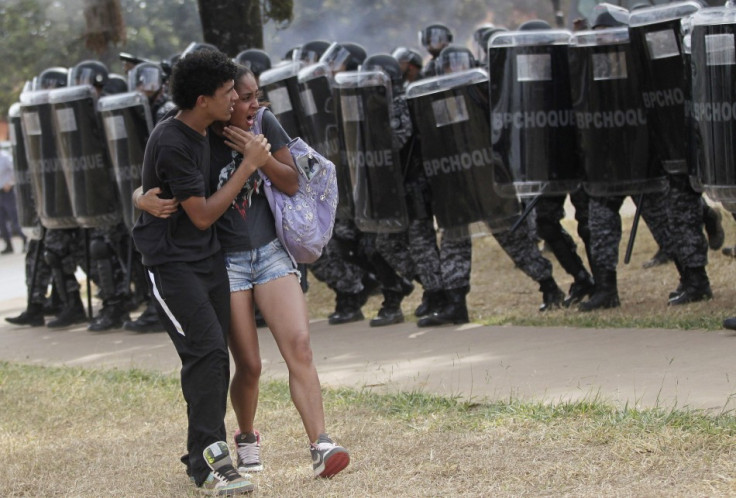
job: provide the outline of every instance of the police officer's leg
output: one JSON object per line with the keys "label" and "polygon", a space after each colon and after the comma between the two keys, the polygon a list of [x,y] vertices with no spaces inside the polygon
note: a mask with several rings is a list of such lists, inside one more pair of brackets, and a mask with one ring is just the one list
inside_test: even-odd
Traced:
{"label": "police officer's leg", "polygon": [[344,251],[341,247],[341,241],[333,235],[333,238],[329,241],[322,254],[311,266],[312,274],[336,293],[336,303],[335,310],[328,318],[328,323],[333,324],[347,323],[364,319],[361,308],[367,298],[363,281],[365,272],[358,266],[349,262],[343,257]]}
{"label": "police officer's leg", "polygon": [[565,294],[557,285],[552,275],[552,263],[542,255],[529,230],[527,224],[522,223],[515,231],[507,230],[493,234],[501,247],[509,256],[518,268],[540,285],[540,290],[543,295],[543,302],[538,311],[546,311],[558,307],[562,304]]}
{"label": "police officer's leg", "polygon": [[414,271],[406,243],[406,234],[366,234],[361,239],[362,250],[367,256],[381,285],[381,291],[383,295],[383,302],[376,317],[370,321],[369,325],[375,327],[404,322],[404,317],[401,307],[401,301],[413,291],[412,277]]}
{"label": "police officer's leg", "polygon": [[[669,186],[666,191],[634,196],[633,198],[640,210],[642,218],[645,222],[658,246],[658,251],[650,260],[644,263],[643,267],[648,268],[666,263],[674,260],[674,255],[672,252],[672,244],[671,235],[667,219],[670,199]],[[640,198],[644,201],[640,207],[638,204]]]}
{"label": "police officer's leg", "polygon": [[472,242],[469,236],[450,237],[443,233],[440,243],[440,255],[442,278],[445,288],[446,302],[440,311],[431,314],[422,318],[418,322],[419,327],[467,323],[469,318],[466,300],[466,296],[470,290],[470,279],[472,256]]}
{"label": "police officer's leg", "polygon": [[86,315],[80,294],[80,287],[75,274],[77,265],[74,255],[69,251],[78,244],[78,234],[76,229],[50,229],[46,231],[44,257],[51,270],[52,276],[63,305],[61,312],[52,320],[47,323],[47,327],[55,328],[86,322]]}
{"label": "police officer's leg", "polygon": [[441,267],[439,249],[437,242],[437,235],[432,218],[423,218],[410,221],[408,233],[410,254],[415,265],[419,280],[423,288],[422,302],[417,308],[414,313],[416,317],[424,317],[440,310],[445,304],[445,295]]}
{"label": "police officer's leg", "polygon": [[585,267],[582,260],[576,251],[576,245],[571,236],[565,231],[560,222],[564,215],[564,208],[565,196],[544,196],[538,200],[535,208],[536,212],[537,232],[540,238],[545,241],[565,271],[574,278],[568,296],[563,302],[564,306],[569,306],[580,301],[585,297],[591,294],[594,286],[592,277]]}
{"label": "police officer's leg", "polygon": [[696,192],[691,188],[688,178],[684,175],[670,175],[670,196],[669,211],[670,229],[675,242],[673,250],[678,269],[681,275],[681,284],[677,291],[669,299],[669,305],[676,305],[699,301],[712,298],[712,293],[706,269],[708,245],[703,231],[702,194]]}
{"label": "police officer's leg", "polygon": [[611,308],[620,306],[617,288],[617,278],[616,271],[619,254],[619,246],[622,236],[621,221],[619,210],[625,198],[618,196],[610,197],[591,197],[589,203],[589,224],[591,239],[591,264],[596,288],[590,298],[579,305],[579,311],[591,311],[597,309]]}
{"label": "police officer's leg", "polygon": [[0,237],[5,241],[5,248],[0,253],[1,254],[13,254],[13,249],[11,237],[11,233],[9,227],[11,221],[10,216],[9,207],[11,199],[8,192],[0,191]]}
{"label": "police officer's leg", "polygon": [[31,239],[27,246],[27,250],[25,260],[25,271],[27,291],[29,295],[27,309],[23,311],[20,315],[13,317],[6,317],[7,322],[18,325],[42,326],[45,321],[43,308],[51,275],[50,270],[43,258],[43,244],[41,240],[37,239]]}
{"label": "police officer's leg", "polygon": [[103,306],[87,328],[91,331],[102,331],[122,327],[124,322],[130,318],[125,307],[126,294],[119,283],[124,277],[118,258],[112,247],[112,241],[105,236],[106,231],[96,230],[91,238],[89,250],[91,263],[96,268],[97,282],[100,289]]}

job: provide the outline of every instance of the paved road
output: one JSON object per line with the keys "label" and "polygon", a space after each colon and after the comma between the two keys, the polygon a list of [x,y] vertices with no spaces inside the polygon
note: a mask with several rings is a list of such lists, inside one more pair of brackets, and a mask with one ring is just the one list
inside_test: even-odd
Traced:
{"label": "paved road", "polygon": [[[323,319],[311,323],[312,344],[323,386],[348,386],[386,392],[404,390],[455,396],[473,400],[510,399],[551,402],[594,398],[617,404],[642,407],[654,406],[718,410],[734,408],[731,398],[736,392],[736,334],[729,331],[691,331],[652,329],[590,329],[468,325],[418,330],[414,322],[373,329],[365,322],[330,327]],[[84,326],[58,330],[13,326],[3,321],[0,325],[0,359],[34,364],[149,369],[171,372],[178,371],[179,360],[166,334],[137,334],[119,330],[91,334]],[[0,317],[15,315],[25,307],[22,255],[0,256]],[[287,379],[287,371],[268,329],[259,329],[265,378]]]}

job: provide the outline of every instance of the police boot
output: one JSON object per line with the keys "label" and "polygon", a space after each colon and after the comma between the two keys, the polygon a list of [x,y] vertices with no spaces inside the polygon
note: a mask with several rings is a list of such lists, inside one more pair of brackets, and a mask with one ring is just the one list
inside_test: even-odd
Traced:
{"label": "police boot", "polygon": [[126,309],[122,300],[116,300],[116,302],[104,304],[98,315],[94,317],[87,329],[90,331],[102,331],[122,328],[125,321],[129,321],[130,317]]}
{"label": "police boot", "polygon": [[723,322],[723,327],[727,329],[734,330],[736,330],[736,317],[728,317],[730,318],[726,318]]}
{"label": "police boot", "polygon": [[718,250],[723,246],[725,239],[725,234],[722,225],[722,217],[720,211],[705,204],[704,209],[704,217],[703,215],[705,229],[708,239],[708,243],[711,250]]}
{"label": "police boot", "polygon": [[461,324],[468,323],[469,319],[466,301],[466,295],[469,290],[468,286],[455,289],[449,289],[445,291],[446,301],[444,305],[440,310],[422,318],[417,323],[418,327],[427,327],[451,324]]}
{"label": "police boot", "polygon": [[12,324],[19,325],[40,326],[44,325],[45,320],[43,310],[43,305],[39,303],[31,303],[26,310],[16,317],[6,317],[5,320]]}
{"label": "police boot", "polygon": [[338,292],[336,296],[336,307],[335,312],[328,316],[328,323],[332,325],[341,324],[363,320],[364,317],[361,310],[361,301],[365,303],[362,293],[352,294]]}
{"label": "police boot", "polygon": [[668,300],[675,298],[683,292],[685,288],[685,270],[683,266],[675,259],[675,265],[677,269],[679,277],[678,287],[673,291],[670,292],[668,296]]}
{"label": "police boot", "polygon": [[87,320],[85,309],[80,296],[79,291],[76,291],[66,300],[61,312],[52,320],[45,325],[50,328],[59,328],[86,322]]}
{"label": "police boot", "polygon": [[617,274],[615,270],[611,271],[603,270],[599,272],[595,272],[595,289],[588,301],[583,302],[579,305],[578,309],[585,312],[600,309],[605,309],[619,307],[620,303],[617,288]]}
{"label": "police boot", "polygon": [[165,330],[154,304],[153,300],[149,300],[146,308],[137,319],[132,321],[128,320],[123,323],[123,329],[126,330],[140,333],[157,332],[162,332]]}
{"label": "police boot", "polygon": [[713,298],[707,274],[704,267],[695,267],[693,268],[684,268],[683,287],[683,291],[678,295],[669,299],[668,305],[678,305],[701,301]]}
{"label": "police boot", "polygon": [[422,300],[420,304],[415,310],[414,315],[419,318],[432,314],[432,313],[440,311],[445,304],[445,291],[441,289],[434,291],[423,291]]}
{"label": "police boot", "polygon": [[595,287],[593,277],[585,270],[583,270],[576,275],[573,283],[571,284],[568,295],[564,300],[562,304],[567,308],[574,304],[578,303],[587,296],[590,296],[594,291]]}
{"label": "police boot", "polygon": [[369,323],[370,327],[377,327],[394,324],[401,323],[404,321],[404,316],[400,306],[404,296],[402,293],[393,291],[384,291],[384,299],[380,309],[377,314],[376,318],[371,319]]}
{"label": "police boot", "polygon": [[370,326],[375,327],[401,323],[404,321],[404,316],[400,305],[404,298],[412,293],[414,289],[412,282],[402,277],[396,289],[383,289],[384,299],[376,318],[372,319],[369,323]]}
{"label": "police boot", "polygon": [[539,309],[540,312],[548,311],[555,308],[559,308],[565,298],[565,294],[557,285],[553,277],[549,277],[540,281],[540,290],[543,294],[543,302]]}

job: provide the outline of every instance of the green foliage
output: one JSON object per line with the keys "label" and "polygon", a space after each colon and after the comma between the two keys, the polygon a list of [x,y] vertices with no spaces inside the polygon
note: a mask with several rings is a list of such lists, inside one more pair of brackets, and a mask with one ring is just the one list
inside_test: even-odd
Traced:
{"label": "green foliage", "polygon": [[156,60],[166,58],[181,51],[192,41],[201,41],[201,30],[195,0],[121,0],[127,41],[119,46],[111,46],[100,56],[87,49],[82,37],[85,30],[81,0],[4,0],[0,5],[0,51],[3,55],[4,70],[0,74],[0,116],[5,117],[10,105],[16,102],[25,82],[31,80],[45,68],[57,66],[70,67],[85,59],[98,59],[105,63],[112,72],[123,72],[118,55],[121,51]]}

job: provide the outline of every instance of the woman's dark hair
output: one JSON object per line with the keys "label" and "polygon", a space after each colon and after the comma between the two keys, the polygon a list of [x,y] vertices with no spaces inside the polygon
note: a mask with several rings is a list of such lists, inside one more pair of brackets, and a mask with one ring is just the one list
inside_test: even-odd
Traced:
{"label": "woman's dark hair", "polygon": [[[237,70],[234,80],[235,78],[236,91],[239,81],[245,76],[252,76],[258,84],[258,79],[253,70],[243,65],[237,64]],[[259,85],[258,98],[259,102],[261,106],[270,106],[270,102],[264,100],[263,101]]]}
{"label": "woman's dark hair", "polygon": [[202,50],[193,52],[180,59],[173,68],[171,79],[171,94],[173,102],[181,109],[191,109],[195,106],[197,98],[201,95],[212,96],[218,88],[230,80],[234,80],[237,72],[237,67],[228,56],[218,51]]}

